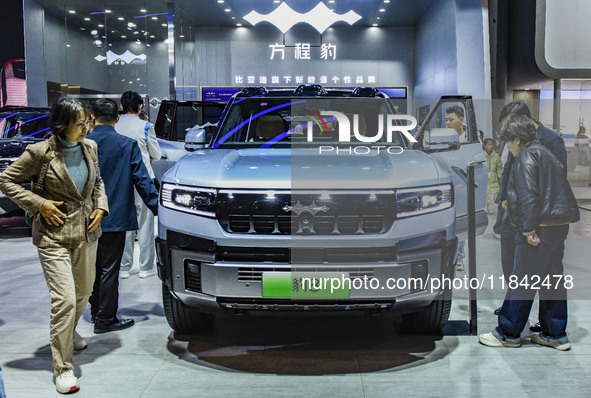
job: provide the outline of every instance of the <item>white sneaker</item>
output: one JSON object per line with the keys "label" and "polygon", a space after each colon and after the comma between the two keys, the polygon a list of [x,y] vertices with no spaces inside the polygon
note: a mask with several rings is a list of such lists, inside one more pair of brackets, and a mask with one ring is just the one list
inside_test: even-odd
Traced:
{"label": "white sneaker", "polygon": [[140,271],[139,276],[139,278],[147,278],[157,275],[157,271],[154,268],[148,271]]}
{"label": "white sneaker", "polygon": [[539,333],[532,333],[531,337],[531,341],[534,343],[545,346],[557,349],[558,350],[565,351],[570,350],[571,346],[570,341],[569,343],[568,337],[564,337],[555,339],[544,336]]}
{"label": "white sneaker", "polygon": [[477,337],[479,337],[479,342],[485,346],[494,347],[505,347],[516,348],[521,346],[521,342],[520,339],[508,339],[510,338],[503,339],[499,339],[494,333],[490,332],[488,333],[481,334]]}
{"label": "white sneaker", "polygon": [[464,271],[465,269],[464,265],[463,260],[459,259],[461,260],[457,260],[456,266],[456,270],[459,271]]}
{"label": "white sneaker", "polygon": [[128,271],[120,270],[120,271],[119,275],[120,279],[128,279],[130,276],[130,272]]}
{"label": "white sneaker", "polygon": [[54,372],[53,381],[56,387],[56,392],[63,394],[71,393],[79,390],[79,385],[77,377],[74,374],[74,370],[67,370],[62,372],[62,373],[58,375]]}
{"label": "white sneaker", "polygon": [[75,351],[80,351],[86,349],[88,345],[87,341],[82,337],[75,331],[74,330],[73,341],[73,347]]}

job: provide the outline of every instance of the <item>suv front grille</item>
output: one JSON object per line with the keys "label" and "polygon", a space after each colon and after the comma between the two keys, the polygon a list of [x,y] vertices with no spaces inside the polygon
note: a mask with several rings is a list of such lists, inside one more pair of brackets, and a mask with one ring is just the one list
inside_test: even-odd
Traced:
{"label": "suv front grille", "polygon": [[218,246],[216,252],[216,261],[235,262],[261,262],[278,263],[311,264],[348,263],[371,263],[392,262],[396,261],[396,250],[394,246],[382,247],[360,248],[283,248],[261,247],[230,247]]}
{"label": "suv front grille", "polygon": [[242,234],[320,235],[348,235],[385,233],[393,224],[396,211],[396,202],[394,192],[390,190],[374,191],[311,191],[307,192],[275,191],[243,191],[221,190],[218,195],[218,203],[217,210],[218,220],[226,232]]}

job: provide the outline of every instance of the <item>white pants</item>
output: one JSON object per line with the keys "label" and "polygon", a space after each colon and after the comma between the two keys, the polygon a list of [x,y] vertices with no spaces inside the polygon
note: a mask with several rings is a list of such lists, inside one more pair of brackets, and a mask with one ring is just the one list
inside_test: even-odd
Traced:
{"label": "white pants", "polygon": [[[134,195],[135,205],[139,228],[138,233],[140,271],[151,271],[155,265],[155,257],[154,216],[147,206],[146,206],[141,197],[134,188]],[[133,266],[135,231],[126,231],[126,238],[125,247],[121,263],[121,271],[129,271]]]}

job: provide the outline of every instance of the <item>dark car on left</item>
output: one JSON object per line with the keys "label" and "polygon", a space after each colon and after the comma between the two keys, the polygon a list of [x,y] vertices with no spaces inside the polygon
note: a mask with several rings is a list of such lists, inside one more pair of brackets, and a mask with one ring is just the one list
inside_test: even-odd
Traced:
{"label": "dark car on left", "polygon": [[[50,132],[48,125],[48,121],[50,109],[46,108],[8,106],[0,108],[0,174],[23,153],[27,145],[46,139]],[[0,192],[0,216],[15,215],[22,212],[13,202]],[[29,189],[30,187],[30,182],[26,182],[22,185]]]}

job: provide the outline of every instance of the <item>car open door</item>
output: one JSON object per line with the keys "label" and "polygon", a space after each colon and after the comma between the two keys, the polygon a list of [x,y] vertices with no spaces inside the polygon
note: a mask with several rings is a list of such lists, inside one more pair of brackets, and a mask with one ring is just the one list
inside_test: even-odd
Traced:
{"label": "car open door", "polygon": [[[488,224],[488,219],[486,211],[486,195],[488,175],[486,160],[481,143],[478,138],[473,102],[470,96],[444,96],[439,99],[423,120],[417,134],[418,145],[428,152],[444,167],[449,171],[454,185],[456,213],[456,234],[460,241],[467,239],[468,219],[467,209],[468,171],[469,165],[475,165],[475,181],[476,187],[475,198],[476,220],[476,230],[477,236],[483,234]],[[460,120],[460,131],[462,135],[454,128],[446,126],[446,116],[454,112],[463,114]]]}
{"label": "car open door", "polygon": [[162,101],[159,111],[155,126],[156,136],[162,152],[162,159],[152,162],[152,166],[158,181],[162,179],[163,174],[167,171],[183,156],[189,152],[185,148],[185,136],[189,131],[199,129],[205,129],[207,142],[212,137],[225,107],[226,103],[222,102],[182,101]]}

